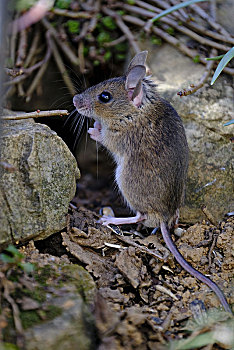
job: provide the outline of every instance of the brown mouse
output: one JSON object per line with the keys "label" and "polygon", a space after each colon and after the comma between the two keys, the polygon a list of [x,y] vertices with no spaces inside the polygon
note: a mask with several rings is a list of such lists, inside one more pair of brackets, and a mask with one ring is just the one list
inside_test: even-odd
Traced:
{"label": "brown mouse", "polygon": [[145,63],[148,51],[143,51],[136,55],[130,63],[126,75],[124,76],[107,80],[89,88],[82,93],[74,96],[73,102],[78,112],[84,116],[95,119],[94,127],[88,130],[91,138],[99,142],[109,150],[117,164],[115,178],[118,187],[124,198],[126,203],[136,215],[129,218],[102,217],[101,221],[104,225],[134,223],[142,221],[146,227],[155,227],[160,226],[165,243],[180,265],[192,275],[208,285],[217,295],[226,311],[232,312],[223,293],[215,283],[191,266],[179,252],[170,235],[170,230],[178,219],[179,209],[183,202],[187,172],[189,151],[182,121],[172,106],[158,94],[154,82],[147,77]]}

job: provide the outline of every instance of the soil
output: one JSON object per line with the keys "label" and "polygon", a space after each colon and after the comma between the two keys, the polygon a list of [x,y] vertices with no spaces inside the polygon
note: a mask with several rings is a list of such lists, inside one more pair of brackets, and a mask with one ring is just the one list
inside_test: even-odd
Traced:
{"label": "soil", "polygon": [[[153,236],[150,229],[145,228],[143,224],[105,227],[98,223],[101,212],[113,212],[118,216],[125,216],[129,214],[122,201],[106,179],[98,180],[94,175],[88,174],[82,176],[78,183],[77,194],[69,211],[67,222],[67,229],[42,241],[35,242],[35,246],[42,253],[46,253],[64,258],[64,254],[72,263],[81,265],[92,275],[98,290],[95,312],[96,325],[100,342],[99,349],[164,349],[172,340],[184,338],[189,333],[185,330],[188,320],[194,319],[195,325],[200,324],[198,314],[204,313],[209,315],[210,310],[221,307],[218,299],[208,287],[190,275],[180,267],[170,254],[163,241],[159,230]],[[205,220],[192,226],[185,223],[179,226],[180,237],[174,236],[177,246],[182,254],[192,266],[215,281],[224,292],[230,305],[234,302],[232,291],[231,280],[233,271],[232,234],[234,226],[234,217],[228,214],[221,223],[214,225]],[[209,330],[213,330],[214,320],[198,329],[194,325],[190,338]],[[215,342],[208,349],[222,349],[231,348],[221,342]],[[229,316],[220,310],[221,320],[226,322]],[[171,349],[184,349],[176,343],[172,343]],[[186,347],[189,349],[201,347]]]}

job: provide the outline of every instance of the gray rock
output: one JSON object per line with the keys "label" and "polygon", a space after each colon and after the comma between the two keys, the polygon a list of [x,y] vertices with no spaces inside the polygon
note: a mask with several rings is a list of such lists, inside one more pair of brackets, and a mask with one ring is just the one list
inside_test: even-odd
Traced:
{"label": "gray rock", "polygon": [[4,243],[29,240],[31,238],[38,239],[42,239],[64,228],[66,224],[66,215],[69,203],[75,194],[76,180],[79,176],[79,172],[75,159],[61,138],[47,126],[35,123],[33,119],[26,120],[11,121],[4,121],[2,130],[1,147],[1,160],[10,164],[16,169],[13,171],[9,171],[1,166],[0,195],[1,206],[0,221],[0,245]]}
{"label": "gray rock", "polygon": [[190,88],[191,83],[197,85],[204,72],[204,66],[194,63],[188,58],[184,56],[174,48],[165,43],[159,50],[148,43],[143,47],[148,49],[150,53],[148,62],[154,79],[158,85],[159,93],[168,100],[169,100],[183,119],[190,149],[190,164],[185,207],[182,211],[180,218],[188,222],[195,222],[203,217],[200,207],[204,204],[207,206],[216,219],[220,219],[227,212],[233,210],[233,181],[232,172],[233,168],[232,145],[230,139],[233,134],[233,126],[223,126],[223,124],[233,118],[233,89],[231,85],[230,78],[224,75],[220,76],[214,85],[207,84],[195,94],[180,98],[177,94],[178,91]]}
{"label": "gray rock", "polygon": [[[94,307],[94,302],[96,290],[95,284],[90,274],[80,266],[76,265],[67,265],[61,267],[61,262],[56,273],[57,277],[55,279],[51,278],[50,283],[49,294],[47,291],[47,299],[40,308],[46,310],[54,310],[54,315],[51,320],[45,321],[41,320],[38,324],[29,326],[24,332],[23,336],[26,350],[57,350],[70,349],[89,350],[94,349],[95,343],[95,322],[92,310]],[[23,313],[20,318],[24,319],[25,315]],[[56,283],[59,278],[60,275],[60,284]],[[31,311],[32,314],[36,311]]]}

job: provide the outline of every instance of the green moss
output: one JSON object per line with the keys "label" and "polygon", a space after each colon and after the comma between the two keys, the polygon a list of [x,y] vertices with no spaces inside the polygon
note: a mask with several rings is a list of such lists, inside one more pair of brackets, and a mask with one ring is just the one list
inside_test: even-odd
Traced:
{"label": "green moss", "polygon": [[194,56],[193,59],[194,63],[199,63],[200,61],[200,56],[198,55]]}
{"label": "green moss", "polygon": [[65,266],[61,269],[66,276],[66,281],[70,281],[76,288],[79,294],[81,295],[85,302],[91,302],[93,299],[93,295],[95,288],[95,284],[91,277],[89,276],[91,275],[80,266],[76,265],[67,265],[69,266]]}
{"label": "green moss", "polygon": [[71,0],[57,0],[55,4],[55,7],[62,9],[68,9],[70,6]]}
{"label": "green moss", "polygon": [[19,350],[19,348],[14,344],[6,342],[2,343],[0,345],[0,350]]}
{"label": "green moss", "polygon": [[112,55],[113,54],[109,51],[108,51],[104,54],[104,58],[105,62],[109,61]]}
{"label": "green moss", "polygon": [[26,329],[35,325],[41,322],[41,319],[37,312],[33,310],[29,311],[22,311],[20,315],[23,328]]}
{"label": "green moss", "polygon": [[109,42],[111,41],[111,37],[109,33],[107,32],[103,32],[105,31],[101,32],[100,32],[97,37],[97,40],[99,44],[106,43],[104,42]]}
{"label": "green moss", "polygon": [[41,285],[46,286],[48,285],[47,282],[52,279],[55,279],[57,276],[55,269],[54,269],[49,265],[47,265],[42,268],[38,268],[35,274],[35,280]]}
{"label": "green moss", "polygon": [[63,310],[59,307],[54,305],[50,305],[47,307],[46,314],[46,318],[47,320],[51,320],[61,315]]}
{"label": "green moss", "polygon": [[67,24],[68,30],[71,34],[78,34],[80,30],[80,23],[78,21],[72,20],[68,20],[66,24]]}
{"label": "green moss", "polygon": [[116,45],[115,48],[117,51],[124,52],[127,50],[127,44],[125,43],[120,43]]}
{"label": "green moss", "polygon": [[115,30],[116,29],[116,25],[114,21],[110,16],[105,16],[107,17],[103,17],[101,21],[102,21],[103,25],[107,28],[111,30]]}
{"label": "green moss", "polygon": [[52,305],[48,305],[45,311],[43,310],[39,310],[45,312],[39,312],[34,310],[26,311],[22,311],[20,315],[23,328],[26,329],[40,323],[48,321],[53,319],[61,315],[62,313],[62,308]]}

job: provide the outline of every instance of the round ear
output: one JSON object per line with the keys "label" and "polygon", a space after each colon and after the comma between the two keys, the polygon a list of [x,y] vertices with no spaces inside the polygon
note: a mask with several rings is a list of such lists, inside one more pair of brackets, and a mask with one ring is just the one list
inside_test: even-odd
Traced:
{"label": "round ear", "polygon": [[136,65],[138,66],[135,66],[129,70],[126,76],[125,88],[126,90],[135,88],[141,80],[145,77],[146,71],[146,70],[145,66],[140,65]]}
{"label": "round ear", "polygon": [[146,72],[146,67],[142,65],[136,65],[128,71],[127,76],[126,74],[125,88],[128,93],[128,96],[129,100],[133,100],[133,101],[138,107],[141,103],[143,95],[142,88],[142,80],[145,76]]}
{"label": "round ear", "polygon": [[135,55],[135,56],[131,61],[128,67],[127,72],[129,72],[131,68],[132,69],[135,66],[144,66],[145,64],[148,52],[149,51],[143,51],[139,53]]}

